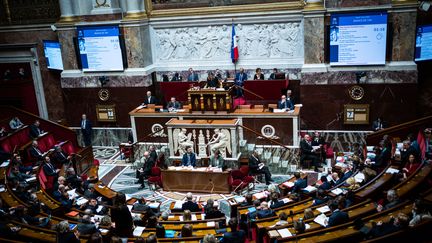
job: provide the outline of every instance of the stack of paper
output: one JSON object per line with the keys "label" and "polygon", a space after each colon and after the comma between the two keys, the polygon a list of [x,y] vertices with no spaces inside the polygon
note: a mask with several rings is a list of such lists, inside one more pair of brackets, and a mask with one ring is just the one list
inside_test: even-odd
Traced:
{"label": "stack of paper", "polygon": [[33,176],[24,180],[27,182],[31,182],[36,181],[36,176]]}
{"label": "stack of paper", "polygon": [[183,202],[181,201],[176,201],[174,205],[174,209],[182,209]]}
{"label": "stack of paper", "polygon": [[207,221],[207,226],[210,227],[215,227],[215,222],[213,221],[209,221],[208,223]]}
{"label": "stack of paper", "polygon": [[325,213],[330,211],[330,209],[327,205],[316,209],[318,211],[322,213]]}
{"label": "stack of paper", "polygon": [[131,210],[132,212],[133,205],[127,205],[127,206],[130,212]]}
{"label": "stack of paper", "polygon": [[388,168],[386,171],[386,173],[395,174],[399,173],[399,170],[397,169],[392,168]]}
{"label": "stack of paper", "polygon": [[76,192],[76,189],[71,190],[67,191],[68,195],[69,195],[69,199],[71,199],[75,198],[79,196]]}
{"label": "stack of paper", "polygon": [[288,181],[286,182],[284,182],[283,185],[290,188],[294,186],[294,182]]}
{"label": "stack of paper", "polygon": [[342,189],[338,188],[335,189],[331,191],[331,192],[336,195],[338,195],[342,193],[344,191]]}
{"label": "stack of paper", "polygon": [[267,197],[267,195],[265,191],[262,192],[253,194],[254,197],[259,200]]}
{"label": "stack of paper", "polygon": [[133,236],[137,237],[141,237],[142,234],[145,228],[145,227],[138,226],[136,227],[135,228],[133,232]]}
{"label": "stack of paper", "polygon": [[97,213],[100,213],[103,208],[103,206],[102,205],[98,205],[98,208],[96,210]]}
{"label": "stack of paper", "polygon": [[191,217],[192,222],[193,221],[197,221],[197,217],[196,214],[192,214]]}
{"label": "stack of paper", "polygon": [[237,203],[241,203],[245,201],[245,197],[241,196],[235,196],[234,199]]}
{"label": "stack of paper", "polygon": [[0,165],[0,167],[7,167],[9,164],[9,160],[8,160],[4,162]]}
{"label": "stack of paper", "polygon": [[160,203],[158,202],[152,202],[154,203],[150,203],[147,205],[151,208],[156,209],[159,207]]}
{"label": "stack of paper", "polygon": [[290,231],[286,228],[282,229],[277,230],[277,231],[280,235],[283,239],[284,238],[291,237],[292,235]]}
{"label": "stack of paper", "polygon": [[88,199],[84,198],[85,197],[81,197],[77,199],[76,203],[79,207],[80,206],[88,202]]}
{"label": "stack of paper", "polygon": [[310,185],[308,186],[302,190],[309,192],[309,193],[317,190],[317,188],[313,186]]}
{"label": "stack of paper", "polygon": [[328,218],[325,214],[321,214],[319,215],[314,219],[314,223],[315,222],[325,227],[327,226],[328,222]]}
{"label": "stack of paper", "polygon": [[288,198],[282,198],[282,201],[286,204],[290,202],[292,202],[292,200]]}

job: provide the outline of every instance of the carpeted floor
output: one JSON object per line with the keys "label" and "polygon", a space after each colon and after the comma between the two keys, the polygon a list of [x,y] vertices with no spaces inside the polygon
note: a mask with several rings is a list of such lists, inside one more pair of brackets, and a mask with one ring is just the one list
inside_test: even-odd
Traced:
{"label": "carpeted floor", "polygon": [[[140,189],[141,184],[137,184],[136,172],[132,164],[120,159],[120,154],[118,148],[112,147],[93,147],[95,158],[100,160],[99,175],[100,180],[113,189],[113,190],[122,192],[131,197],[139,198],[144,197],[148,200],[161,202],[161,211],[169,210],[169,205],[174,201],[186,199],[185,198],[186,193],[180,192],[168,192],[161,189],[153,190],[146,185],[146,188]],[[218,200],[221,209],[226,215],[230,215],[230,206],[227,200],[238,194],[213,194],[197,193],[193,195],[199,196],[199,201],[205,201],[210,198]],[[249,191],[245,190],[240,194],[243,194],[260,192],[268,187],[263,183],[256,183],[253,189]],[[274,183],[278,184],[288,179],[291,176],[285,175],[273,175]]]}

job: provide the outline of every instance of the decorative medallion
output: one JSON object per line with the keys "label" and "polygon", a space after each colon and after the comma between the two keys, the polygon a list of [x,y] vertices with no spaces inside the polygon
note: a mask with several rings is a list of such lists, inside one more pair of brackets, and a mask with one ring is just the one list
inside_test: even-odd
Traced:
{"label": "decorative medallion", "polygon": [[101,101],[106,101],[110,98],[110,94],[109,90],[105,89],[100,89],[98,93],[98,96]]}

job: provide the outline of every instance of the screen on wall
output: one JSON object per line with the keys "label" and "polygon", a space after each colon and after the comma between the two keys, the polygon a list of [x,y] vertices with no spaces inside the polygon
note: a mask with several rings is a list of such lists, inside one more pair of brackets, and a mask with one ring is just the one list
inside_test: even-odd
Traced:
{"label": "screen on wall", "polygon": [[415,57],[415,61],[419,61],[432,60],[432,25],[422,25],[424,26],[419,26],[417,27],[416,40]]}
{"label": "screen on wall", "polygon": [[91,27],[77,27],[77,33],[78,49],[81,65],[83,71],[120,71],[124,70],[122,53],[122,49],[119,36],[119,30],[118,26],[93,26]]}
{"label": "screen on wall", "polygon": [[384,65],[386,57],[387,17],[387,12],[370,12],[368,13],[344,14],[332,14],[330,18],[330,29],[329,33],[330,37],[330,65],[335,66],[364,65]]}
{"label": "screen on wall", "polygon": [[47,69],[63,70],[63,65],[61,52],[60,43],[57,41],[43,40],[44,52],[47,64]]}

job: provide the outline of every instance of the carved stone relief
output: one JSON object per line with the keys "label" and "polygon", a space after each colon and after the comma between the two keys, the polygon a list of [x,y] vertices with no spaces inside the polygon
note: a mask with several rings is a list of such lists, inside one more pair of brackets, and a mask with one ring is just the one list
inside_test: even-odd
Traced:
{"label": "carved stone relief", "polygon": [[[220,26],[196,27],[157,29],[154,32],[154,52],[156,62],[195,60],[229,60],[231,44],[231,26],[224,25]],[[287,23],[236,25],[236,33],[238,36],[240,58],[253,60],[265,58],[276,59],[284,58],[291,59],[303,58],[303,30],[301,22],[289,22]]]}

